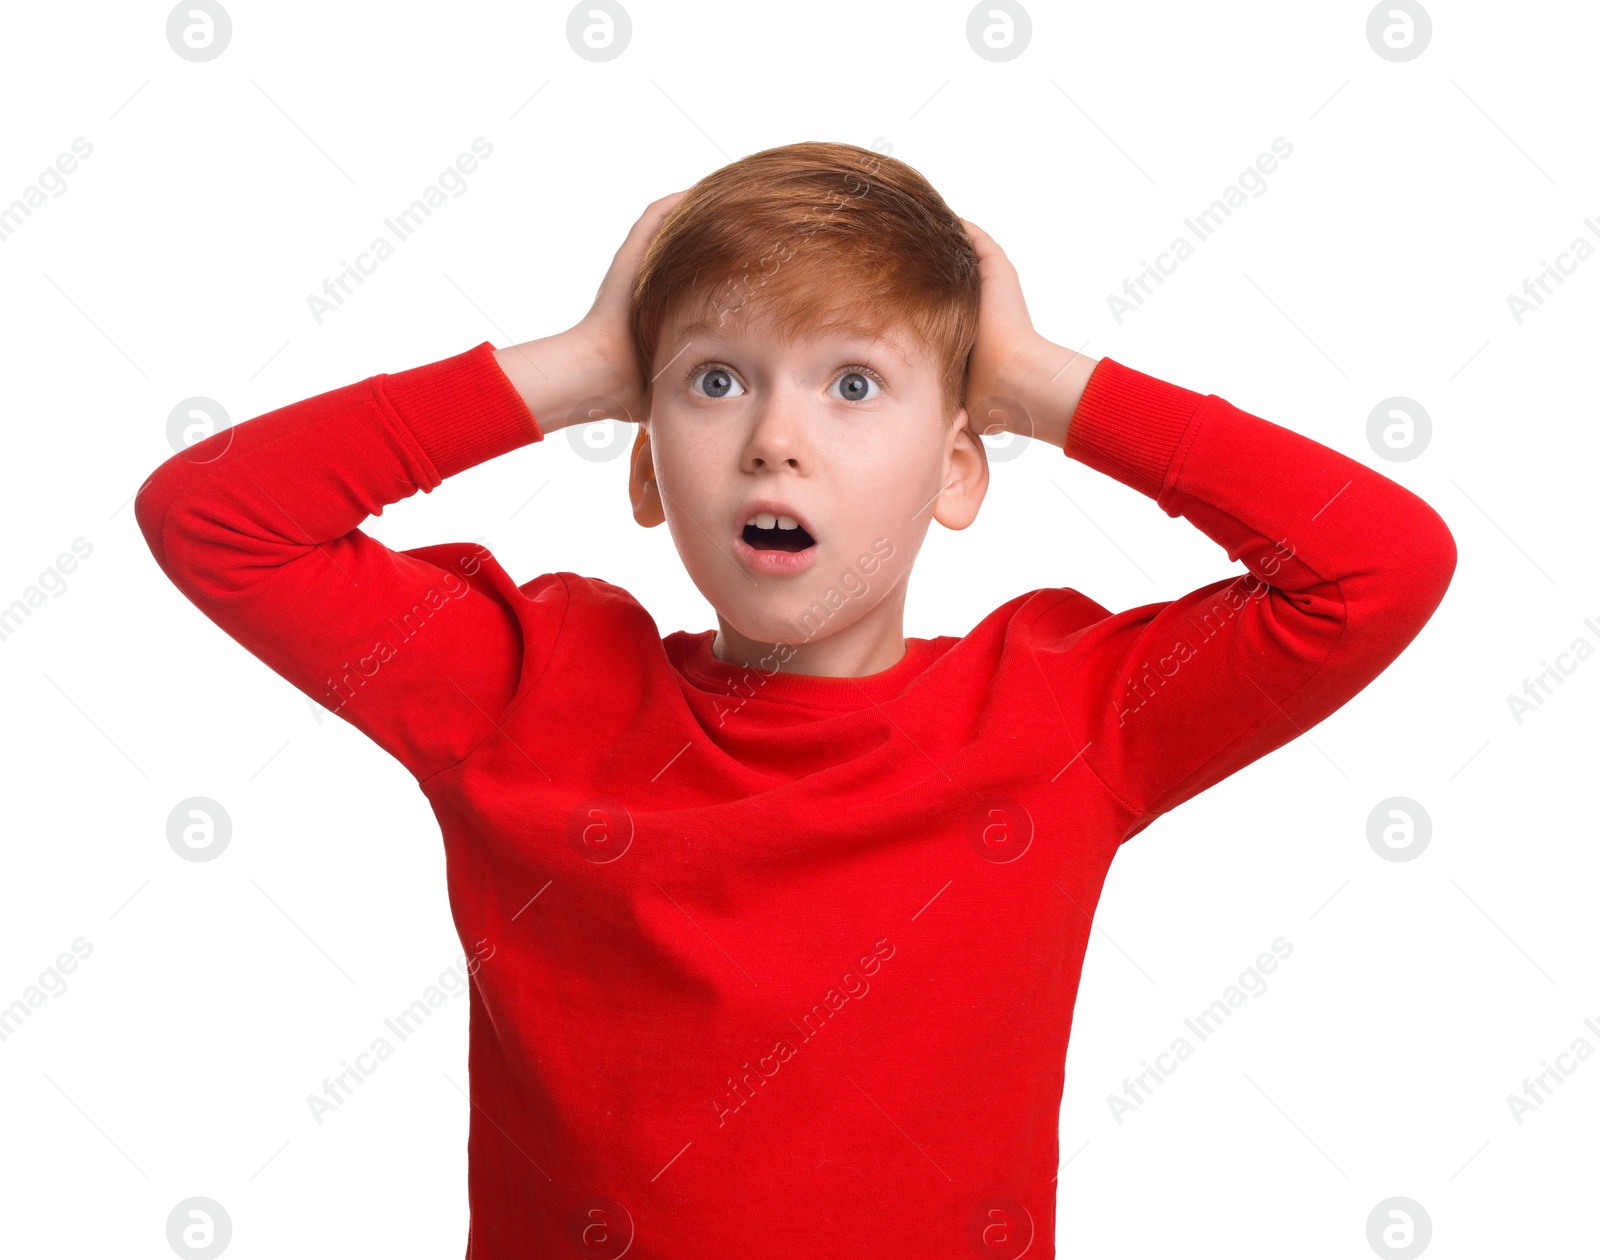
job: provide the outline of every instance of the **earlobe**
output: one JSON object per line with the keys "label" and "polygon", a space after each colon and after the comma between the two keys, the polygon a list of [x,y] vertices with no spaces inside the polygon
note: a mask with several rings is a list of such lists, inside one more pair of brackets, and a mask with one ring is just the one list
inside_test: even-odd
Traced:
{"label": "earlobe", "polygon": [[664,523],[664,514],[655,475],[648,431],[640,425],[630,456],[629,494],[635,520],[643,527],[650,528]]}
{"label": "earlobe", "polygon": [[989,468],[986,448],[980,435],[973,431],[968,411],[964,407],[953,417],[946,481],[935,501],[934,517],[947,528],[954,530],[965,529],[975,520],[989,483]]}

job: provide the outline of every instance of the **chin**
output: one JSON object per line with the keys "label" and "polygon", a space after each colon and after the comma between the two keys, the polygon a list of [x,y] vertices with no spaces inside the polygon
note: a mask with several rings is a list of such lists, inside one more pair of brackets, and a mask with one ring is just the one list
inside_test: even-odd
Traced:
{"label": "chin", "polygon": [[[791,615],[786,600],[783,604],[746,598],[739,606],[722,610],[721,614],[728,626],[747,639],[759,643],[797,645],[815,638],[814,623],[804,622]],[[796,600],[793,612],[800,613],[806,607]]]}
{"label": "chin", "polygon": [[759,597],[749,592],[743,592],[737,600],[719,607],[719,612],[731,628],[753,642],[776,644],[785,643],[796,646],[818,642],[834,633],[843,620],[840,610],[830,609],[829,604],[810,593],[794,592]]}

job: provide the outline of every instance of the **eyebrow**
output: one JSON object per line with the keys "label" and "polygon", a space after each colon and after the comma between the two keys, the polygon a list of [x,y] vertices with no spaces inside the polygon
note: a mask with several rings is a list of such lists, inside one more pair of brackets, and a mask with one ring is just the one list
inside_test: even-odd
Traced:
{"label": "eyebrow", "polygon": [[721,325],[721,320],[708,317],[703,317],[683,326],[677,330],[681,336],[690,337],[713,329]]}

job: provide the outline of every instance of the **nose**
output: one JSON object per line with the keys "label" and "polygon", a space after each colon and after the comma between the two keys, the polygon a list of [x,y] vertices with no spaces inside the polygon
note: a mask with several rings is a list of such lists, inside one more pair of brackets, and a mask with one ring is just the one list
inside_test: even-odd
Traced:
{"label": "nose", "polygon": [[806,448],[807,418],[803,391],[794,383],[777,385],[755,408],[744,454],[746,469],[787,467],[800,468],[808,458]]}

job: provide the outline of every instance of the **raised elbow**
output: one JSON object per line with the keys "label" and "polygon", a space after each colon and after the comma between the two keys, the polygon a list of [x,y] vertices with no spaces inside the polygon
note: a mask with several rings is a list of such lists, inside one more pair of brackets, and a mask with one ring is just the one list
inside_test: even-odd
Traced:
{"label": "raised elbow", "polygon": [[164,524],[173,496],[169,468],[170,458],[147,476],[134,497],[134,514],[136,522],[157,563],[164,568],[164,549],[162,543]]}
{"label": "raised elbow", "polygon": [[1456,569],[1457,553],[1454,537],[1440,515],[1420,499],[1413,499],[1413,510],[1396,518],[1386,558],[1365,584],[1360,616],[1367,629],[1390,643],[1390,650],[1397,652],[1420,633],[1442,602]]}
{"label": "raised elbow", "polygon": [[1423,502],[1404,542],[1407,554],[1405,568],[1416,599],[1425,606],[1428,616],[1441,603],[1453,577],[1457,561],[1456,543],[1445,521],[1433,508]]}

